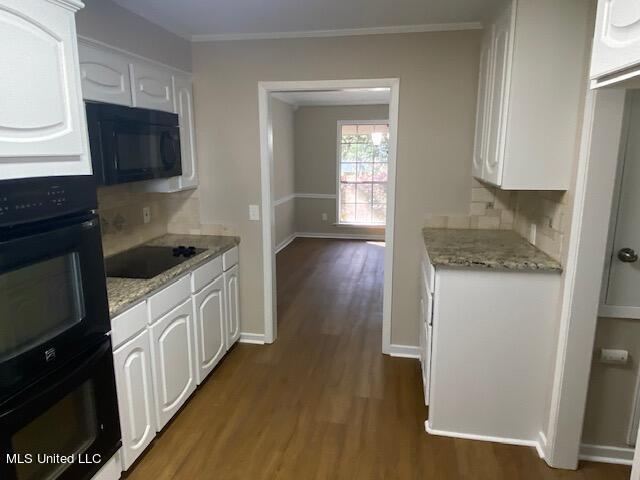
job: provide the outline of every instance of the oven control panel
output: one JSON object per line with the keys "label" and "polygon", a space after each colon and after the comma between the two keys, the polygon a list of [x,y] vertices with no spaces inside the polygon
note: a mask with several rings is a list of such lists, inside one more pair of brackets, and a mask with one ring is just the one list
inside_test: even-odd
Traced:
{"label": "oven control panel", "polygon": [[0,227],[5,227],[39,221],[85,211],[97,209],[96,187],[92,176],[75,176],[73,177],[48,177],[0,181]]}

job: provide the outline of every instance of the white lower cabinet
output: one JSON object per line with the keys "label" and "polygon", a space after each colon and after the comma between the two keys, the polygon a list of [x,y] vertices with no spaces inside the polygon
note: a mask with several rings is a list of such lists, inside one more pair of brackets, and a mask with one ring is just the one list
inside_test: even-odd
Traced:
{"label": "white lower cabinet", "polygon": [[193,331],[193,304],[191,298],[152,324],[149,328],[151,336],[151,347],[154,378],[155,406],[158,432],[162,429],[196,389],[196,381],[194,371]]}
{"label": "white lower cabinet", "polygon": [[196,327],[195,330],[196,346],[195,350],[197,362],[196,371],[197,383],[200,384],[215,367],[226,352],[225,323],[225,313],[224,276],[220,275],[217,279],[193,296]]}
{"label": "white lower cabinet", "polygon": [[151,366],[149,332],[145,329],[134,338],[117,349],[114,353],[114,363],[123,446],[121,452],[123,470],[127,470],[142,453],[155,437],[156,431],[156,422],[154,416],[154,405],[153,384]]}
{"label": "white lower cabinet", "polygon": [[226,338],[226,346],[227,350],[239,339],[240,335],[239,306],[239,273],[238,264],[224,272],[224,284],[226,304],[226,317],[227,321]]}

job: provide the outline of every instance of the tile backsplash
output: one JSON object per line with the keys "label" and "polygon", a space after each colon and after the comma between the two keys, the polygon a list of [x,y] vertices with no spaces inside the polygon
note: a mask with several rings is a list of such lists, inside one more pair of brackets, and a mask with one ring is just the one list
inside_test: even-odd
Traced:
{"label": "tile backsplash", "polygon": [[562,261],[569,224],[568,217],[569,208],[566,192],[546,191],[505,191],[482,184],[474,180],[471,191],[471,200],[468,215],[428,215],[425,219],[425,226],[437,228],[461,228],[514,230],[528,240],[532,224],[536,225],[536,238],[535,245],[554,259]]}

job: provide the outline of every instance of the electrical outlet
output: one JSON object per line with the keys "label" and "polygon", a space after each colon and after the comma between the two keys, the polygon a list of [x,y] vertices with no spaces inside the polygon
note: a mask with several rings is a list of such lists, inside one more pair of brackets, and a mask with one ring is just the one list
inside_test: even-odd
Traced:
{"label": "electrical outlet", "polygon": [[623,365],[627,363],[629,354],[627,350],[613,349],[601,349],[599,359],[601,363],[614,364]]}
{"label": "electrical outlet", "polygon": [[143,222],[146,224],[150,223],[151,219],[151,211],[149,206],[145,206],[142,210],[143,216]]}
{"label": "electrical outlet", "polygon": [[259,205],[249,205],[249,220],[254,221],[259,221],[260,219],[260,214]]}
{"label": "electrical outlet", "polygon": [[328,221],[328,214],[326,213],[322,213],[322,216],[321,214],[322,221]]}

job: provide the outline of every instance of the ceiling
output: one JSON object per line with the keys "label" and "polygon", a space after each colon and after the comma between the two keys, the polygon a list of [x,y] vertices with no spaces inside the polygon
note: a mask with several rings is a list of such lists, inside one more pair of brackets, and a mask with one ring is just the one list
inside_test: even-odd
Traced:
{"label": "ceiling", "polygon": [[249,38],[289,38],[294,37],[348,35],[372,33],[388,33],[479,28],[487,11],[492,9],[500,0],[114,0],[119,5],[183,37],[196,41],[226,40]]}
{"label": "ceiling", "polygon": [[280,92],[272,93],[273,97],[295,106],[325,106],[348,105],[375,105],[388,104],[390,101],[390,88],[374,88],[372,89],[350,89],[327,91],[316,91]]}

